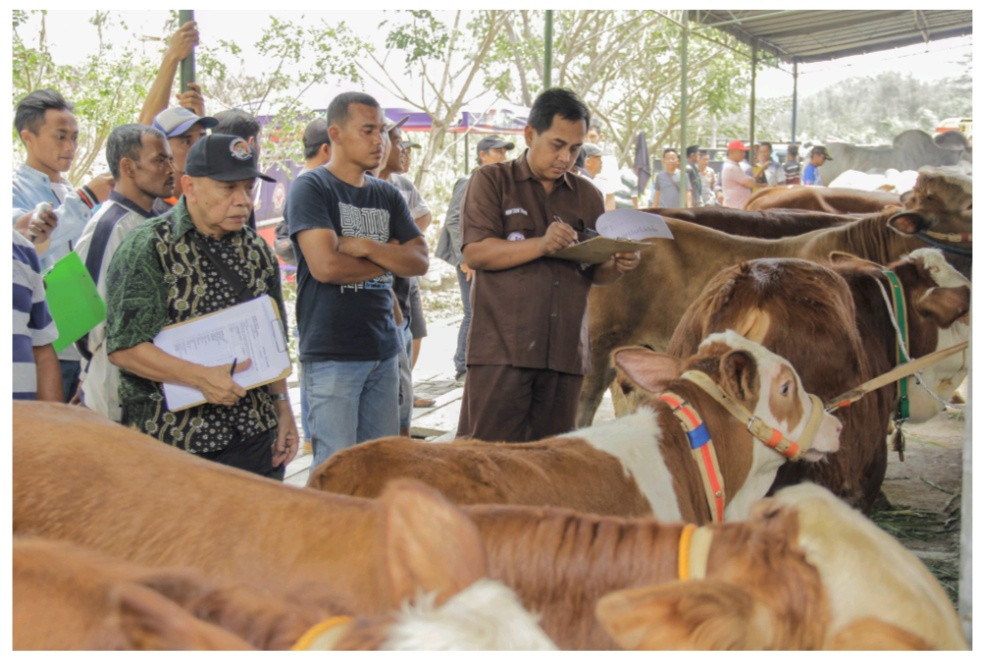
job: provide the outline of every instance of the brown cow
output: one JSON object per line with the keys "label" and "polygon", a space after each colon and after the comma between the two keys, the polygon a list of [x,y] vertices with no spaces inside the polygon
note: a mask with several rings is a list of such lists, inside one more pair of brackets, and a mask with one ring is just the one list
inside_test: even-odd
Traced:
{"label": "brown cow", "polygon": [[859,219],[862,215],[854,214],[837,214],[799,209],[770,209],[763,211],[748,211],[719,206],[687,208],[648,208],[643,211],[660,215],[662,217],[694,223],[732,235],[771,239],[798,235],[817,230],[839,226]]}
{"label": "brown cow", "polygon": [[[658,240],[642,251],[640,266],[612,285],[592,287],[588,303],[590,350],[590,367],[583,381],[577,420],[580,426],[590,423],[604,391],[614,379],[609,355],[617,346],[644,345],[658,351],[665,351],[669,340],[684,312],[711,278],[722,269],[746,260],[768,257],[794,257],[822,262],[834,251],[844,251],[885,265],[914,250],[937,242],[918,239],[913,233],[970,233],[972,223],[971,184],[960,175],[923,170],[904,210],[896,214],[879,213],[839,227],[776,240],[768,240],[737,237],[685,222],[666,219],[675,240]],[[950,242],[944,256],[960,273],[970,275],[970,257],[956,254],[970,248],[969,244]]]}
{"label": "brown cow", "polygon": [[[683,316],[667,349],[672,355],[683,356],[710,332],[732,329],[788,357],[800,370],[805,384],[826,401],[896,366],[896,335],[880,285],[888,287],[881,266],[853,259],[834,264],[837,272],[811,262],[791,259],[762,259],[727,268],[714,277]],[[778,487],[806,479],[816,480],[868,513],[879,491],[886,470],[886,437],[896,397],[895,383],[873,393],[837,413],[843,422],[841,449],[817,466],[785,464],[776,478]],[[969,283],[949,266],[935,249],[922,249],[889,266],[900,278],[908,308],[910,356],[916,358],[967,339],[969,332],[966,316],[970,300]],[[928,388],[948,399],[966,375],[966,355],[957,355],[921,372],[922,384],[910,384],[910,418],[915,421],[928,420],[943,407],[923,389]]]}
{"label": "brown cow", "polygon": [[[248,582],[276,596],[297,587],[329,589],[338,605],[367,617],[387,610],[385,575],[370,558],[379,554],[379,502],[293,488],[188,455],[82,409],[59,404],[13,402],[13,530],[74,541],[111,555],[147,565],[195,567],[210,576]],[[609,592],[673,581],[679,574],[678,546],[684,528],[651,520],[601,517],[546,507],[476,506],[465,510],[478,529],[485,548],[489,575],[514,588],[525,607],[541,616],[541,626],[561,649],[614,649],[613,641],[592,615],[599,597]],[[825,559],[810,564],[797,510],[778,508],[746,522],[710,526],[713,539],[707,574],[714,582],[747,590],[764,605],[773,637],[785,648],[821,648],[826,626],[860,608],[864,597],[879,603],[883,594],[866,590],[865,580]],[[882,571],[868,586],[878,588],[887,572],[898,582],[908,581],[905,560],[889,560],[883,552],[857,551],[853,559]],[[941,602],[919,601],[923,595],[900,589],[895,596],[908,608],[919,605],[941,625],[949,617]],[[431,521],[438,532],[443,517]]]}
{"label": "brown cow", "polygon": [[[855,650],[967,649],[957,615],[939,584],[919,560],[892,537],[819,486],[804,484],[782,490],[774,497],[757,503],[753,519],[794,515],[796,545],[821,574],[822,593],[800,590],[798,597],[826,596],[831,604],[829,620],[813,619],[802,622],[813,627],[807,631],[822,649]],[[712,573],[714,563],[721,558],[712,539],[705,578],[612,593],[602,598],[596,607],[599,620],[623,648],[632,650],[653,649],[729,649],[786,648],[792,644],[780,635],[786,631],[771,618],[772,605],[739,584],[722,584]],[[701,531],[716,531],[709,526]]]}
{"label": "brown cow", "polygon": [[832,188],[797,185],[778,185],[765,187],[751,194],[744,208],[750,211],[758,211],[776,209],[799,209],[832,214],[871,213],[880,212],[889,207],[900,208],[900,195],[883,191],[870,191],[848,188]]}
{"label": "brown cow", "polygon": [[[196,569],[141,566],[70,543],[15,535],[13,545],[13,646],[14,650],[103,649],[146,650],[176,649],[223,650],[256,649],[289,650],[300,642],[304,648],[324,649],[324,637],[314,632],[309,642],[303,637],[328,618],[352,614],[325,595],[322,584],[311,584],[319,591],[313,603],[304,583],[292,596],[274,596],[252,586],[209,578]],[[352,619],[329,629],[334,649],[443,650],[520,650],[555,649],[509,588],[488,579],[482,543],[472,523],[433,491],[415,482],[397,481],[387,487],[380,501],[385,521],[378,545],[391,592],[385,598],[394,607],[403,602],[418,601],[373,619]]]}
{"label": "brown cow", "polygon": [[[757,344],[731,332],[709,337],[686,362],[647,350],[618,352],[618,368],[629,372],[630,382],[647,389],[644,405],[630,416],[575,432],[530,443],[514,444],[464,440],[446,443],[428,443],[394,437],[365,442],[338,452],[313,471],[307,485],[320,490],[364,497],[377,497],[389,480],[407,476],[429,484],[458,504],[491,503],[549,505],[608,515],[636,516],[652,514],[665,522],[710,522],[714,516],[684,427],[660,394],[671,391],[686,400],[699,414],[718,453],[718,473],[724,482],[724,520],[744,520],[750,505],[770,488],[777,469],[788,459],[750,433],[741,419],[733,415],[691,380],[680,377],[683,370],[700,370],[750,414],[799,442],[814,410],[823,411],[823,405],[811,402],[789,364]],[[828,413],[817,424],[814,441],[802,456],[813,463],[837,448],[840,423]]]}

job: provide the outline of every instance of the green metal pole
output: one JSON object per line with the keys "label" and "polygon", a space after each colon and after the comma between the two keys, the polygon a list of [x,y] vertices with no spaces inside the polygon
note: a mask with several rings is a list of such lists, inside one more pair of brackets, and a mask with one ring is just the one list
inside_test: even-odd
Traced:
{"label": "green metal pole", "polygon": [[551,88],[552,50],[553,18],[553,10],[545,10],[545,23],[544,44],[545,48],[544,55],[544,67],[543,80],[545,89]]}
{"label": "green metal pole", "polygon": [[796,143],[797,122],[798,100],[798,64],[796,59],[793,64],[793,93],[792,116],[791,143]]}
{"label": "green metal pole", "polygon": [[[193,49],[190,54],[180,62],[180,91],[183,92],[188,90],[187,84],[195,81],[195,63]],[[194,10],[178,10],[178,22],[179,26],[183,26],[186,22],[194,20]]]}
{"label": "green metal pole", "polygon": [[755,127],[756,105],[756,81],[758,57],[758,49],[756,40],[754,40],[752,53],[751,76],[750,124],[750,151],[749,162],[755,166],[755,155],[752,154],[752,148],[755,141]]}
{"label": "green metal pole", "polygon": [[685,207],[688,186],[687,168],[688,164],[685,149],[688,144],[687,138],[688,74],[688,42],[689,38],[688,17],[688,11],[683,9],[682,14],[681,66],[681,103],[680,107],[681,117],[681,143],[679,147],[681,165],[679,207]]}

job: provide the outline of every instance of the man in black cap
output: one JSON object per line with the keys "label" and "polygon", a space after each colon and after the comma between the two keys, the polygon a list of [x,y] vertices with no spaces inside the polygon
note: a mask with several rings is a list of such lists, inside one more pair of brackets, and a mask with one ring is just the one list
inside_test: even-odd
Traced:
{"label": "man in black cap", "polygon": [[[106,348],[111,362],[122,369],[119,391],[125,424],[190,453],[282,481],[286,464],[294,457],[299,439],[284,379],[247,390],[234,381],[232,367],[243,372],[252,362],[238,359],[236,364],[200,365],[169,355],[152,342],[165,326],[180,323],[265,295],[272,297],[284,314],[278,266],[270,247],[246,224],[252,207],[252,188],[256,178],[272,181],[257,170],[254,152],[242,137],[215,133],[198,141],[188,153],[182,182],[183,194],[174,207],[162,216],[148,220],[125,239],[110,262],[107,278]],[[167,382],[193,387],[203,394],[206,402],[183,410],[169,410],[160,384]]]}
{"label": "man in black cap", "polygon": [[[454,357],[455,374],[458,381],[462,380],[466,374],[465,354],[471,316],[470,293],[473,272],[464,261],[461,248],[460,235],[460,207],[471,173],[463,176],[455,183],[446,216],[445,223],[438,240],[435,255],[455,267],[460,288],[464,315],[459,329],[457,347]],[[499,163],[507,159],[507,151],[514,149],[514,143],[506,142],[498,135],[489,135],[478,142],[477,149],[478,169],[484,165]]]}
{"label": "man in black cap", "polygon": [[823,186],[823,182],[819,173],[818,168],[828,160],[833,160],[826,147],[822,145],[817,145],[812,148],[810,155],[810,163],[804,167],[801,181],[802,185]]}

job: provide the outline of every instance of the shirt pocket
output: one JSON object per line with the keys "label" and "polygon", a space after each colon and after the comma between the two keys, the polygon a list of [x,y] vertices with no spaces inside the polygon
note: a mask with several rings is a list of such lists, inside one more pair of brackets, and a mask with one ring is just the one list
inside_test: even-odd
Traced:
{"label": "shirt pocket", "polygon": [[534,222],[530,215],[526,213],[524,209],[520,207],[511,207],[506,210],[504,218],[504,239],[512,241],[519,241],[541,235],[536,232],[536,227]]}

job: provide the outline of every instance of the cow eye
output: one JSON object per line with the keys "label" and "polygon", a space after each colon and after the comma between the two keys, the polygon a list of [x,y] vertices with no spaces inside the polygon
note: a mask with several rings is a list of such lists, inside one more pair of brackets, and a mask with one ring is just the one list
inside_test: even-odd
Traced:
{"label": "cow eye", "polygon": [[788,396],[790,392],[791,388],[791,383],[789,380],[784,382],[781,386],[780,391],[781,395]]}

